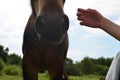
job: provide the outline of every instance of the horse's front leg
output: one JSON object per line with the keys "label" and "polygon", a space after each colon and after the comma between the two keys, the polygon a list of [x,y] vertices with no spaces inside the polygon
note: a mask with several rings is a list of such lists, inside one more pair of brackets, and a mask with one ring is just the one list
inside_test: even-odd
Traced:
{"label": "horse's front leg", "polygon": [[60,61],[61,62],[52,62],[51,66],[50,64],[49,67],[48,71],[51,77],[51,80],[68,80],[67,74],[66,76],[64,73],[64,63]]}
{"label": "horse's front leg", "polygon": [[28,57],[24,56],[23,59],[22,64],[23,76],[23,80],[38,80],[38,68],[35,66],[33,61]]}

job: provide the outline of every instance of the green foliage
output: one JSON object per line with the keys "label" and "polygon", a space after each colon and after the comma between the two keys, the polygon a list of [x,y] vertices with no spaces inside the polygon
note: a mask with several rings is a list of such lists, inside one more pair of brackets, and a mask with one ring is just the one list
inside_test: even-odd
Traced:
{"label": "green foliage", "polygon": [[0,73],[6,66],[6,65],[2,59],[0,59]]}
{"label": "green foliage", "polygon": [[80,75],[80,71],[76,65],[72,63],[74,62],[70,59],[68,57],[65,62],[65,70],[68,75],[80,76],[78,75]]}
{"label": "green foliage", "polygon": [[100,77],[102,76],[94,75],[85,75],[81,76],[71,76],[70,75],[69,80],[100,80]]}
{"label": "green foliage", "polygon": [[0,80],[23,80],[22,76],[14,76],[6,75],[2,75],[1,77],[0,75]]}
{"label": "green foliage", "polygon": [[3,59],[4,62],[7,63],[8,51],[10,50],[8,48],[4,49],[4,48],[1,44],[0,47],[0,58]]}
{"label": "green foliage", "polygon": [[100,65],[96,65],[95,70],[96,68],[95,73],[96,74],[105,76],[106,75],[109,68],[110,67]]}
{"label": "green foliage", "polygon": [[65,63],[65,64],[69,64],[67,65],[72,64],[73,64],[73,60],[69,58],[66,58]]}
{"label": "green foliage", "polygon": [[81,75],[91,75],[89,74],[101,75],[105,76],[106,75],[110,65],[113,59],[114,58],[107,58],[101,57],[97,59],[89,58],[90,57],[86,57],[80,62],[73,63],[73,61],[71,59],[67,58],[65,62],[65,70],[69,76],[70,75],[78,76]]}
{"label": "green foliage", "polygon": [[[66,59],[65,64],[65,70],[68,74],[69,75],[79,76],[84,75],[94,74],[101,75],[105,76],[113,59],[114,58],[107,58],[101,57],[96,59],[88,57],[85,57],[81,62],[73,63],[73,60],[69,58]],[[21,65],[22,60],[21,57],[14,53],[12,54],[7,54],[9,53],[9,49],[8,48],[4,48],[4,46],[0,45],[0,74],[3,73],[9,75],[17,75],[22,74],[21,72],[21,68],[18,66],[22,66]],[[38,71],[41,72],[41,71],[44,72],[44,68],[39,68],[42,69]]]}
{"label": "green foliage", "polygon": [[8,48],[4,48],[1,44],[0,47],[0,57],[4,62],[5,63],[8,65],[21,65],[21,61],[22,61],[20,56],[16,55],[15,53],[11,54],[8,54],[9,50]]}
{"label": "green foliage", "polygon": [[92,59],[91,57],[91,61],[92,60],[94,64],[98,64],[104,66],[108,66],[109,67],[113,59],[114,58],[107,58],[101,57],[97,59]]}
{"label": "green foliage", "polygon": [[74,65],[70,65],[68,66],[67,64],[66,68],[66,72],[68,75],[79,76],[80,74],[80,70]]}
{"label": "green foliage", "polygon": [[103,57],[101,57],[97,59],[89,58],[90,57],[85,57],[79,64],[81,70],[83,74],[87,74],[85,75],[91,74],[95,74],[96,76],[96,74],[105,76],[106,75],[110,65],[113,59],[114,58],[106,58],[106,59]]}
{"label": "green foliage", "polygon": [[11,65],[11,66],[6,67],[2,72],[7,75],[21,75],[22,73],[22,71],[20,67],[15,65]]}
{"label": "green foliage", "polygon": [[[100,80],[101,76],[93,75],[85,75],[81,76],[69,76],[69,80]],[[2,75],[1,77],[0,75],[0,80],[23,80],[22,76],[12,76],[6,75]],[[39,74],[38,77],[39,79],[37,80],[49,80],[49,77],[46,76],[46,74]]]}
{"label": "green foliage", "polygon": [[81,61],[81,69],[83,73],[88,75],[89,74],[93,74],[95,70],[94,68],[95,66],[91,59],[89,57],[85,57],[84,60]]}
{"label": "green foliage", "polygon": [[14,53],[12,55],[11,53],[8,57],[8,64],[11,65],[21,65],[22,60],[20,59],[22,58]]}

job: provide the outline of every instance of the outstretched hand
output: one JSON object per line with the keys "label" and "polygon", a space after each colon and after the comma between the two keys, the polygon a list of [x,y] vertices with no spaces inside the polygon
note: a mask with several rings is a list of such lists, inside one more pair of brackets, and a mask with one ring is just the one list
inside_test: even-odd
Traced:
{"label": "outstretched hand", "polygon": [[103,17],[99,12],[93,9],[84,9],[78,8],[77,13],[77,17],[79,18],[77,18],[80,22],[81,25],[83,25],[95,28],[99,28]]}
{"label": "outstretched hand", "polygon": [[102,29],[109,34],[115,38],[119,40],[120,40],[120,26],[111,21],[104,17],[97,11],[93,9],[84,9],[78,8],[77,13],[77,17],[79,18],[77,18],[80,22],[81,25],[83,25],[94,28],[101,28]]}

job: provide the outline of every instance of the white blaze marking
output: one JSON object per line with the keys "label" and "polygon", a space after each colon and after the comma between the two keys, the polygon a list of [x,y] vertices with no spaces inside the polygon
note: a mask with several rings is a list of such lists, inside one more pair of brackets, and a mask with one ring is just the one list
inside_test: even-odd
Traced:
{"label": "white blaze marking", "polygon": [[40,15],[42,8],[44,4],[44,0],[36,0],[38,1],[34,3],[35,11],[38,17]]}

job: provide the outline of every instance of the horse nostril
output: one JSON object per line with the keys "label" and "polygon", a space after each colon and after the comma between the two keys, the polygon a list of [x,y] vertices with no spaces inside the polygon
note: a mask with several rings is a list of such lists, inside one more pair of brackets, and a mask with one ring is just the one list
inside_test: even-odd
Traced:
{"label": "horse nostril", "polygon": [[40,16],[36,18],[35,22],[35,26],[38,27],[43,26],[43,24],[41,16]]}
{"label": "horse nostril", "polygon": [[67,15],[64,15],[63,28],[64,30],[62,31],[67,32],[67,31],[69,27],[69,19]]}
{"label": "horse nostril", "polygon": [[44,34],[44,24],[42,20],[41,16],[38,16],[35,21],[34,28],[35,26],[35,31],[38,33]]}

